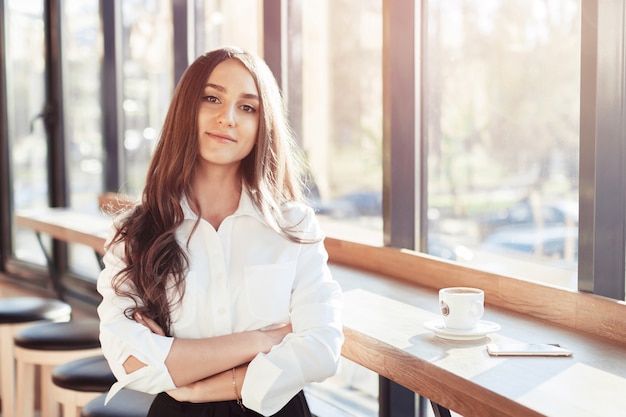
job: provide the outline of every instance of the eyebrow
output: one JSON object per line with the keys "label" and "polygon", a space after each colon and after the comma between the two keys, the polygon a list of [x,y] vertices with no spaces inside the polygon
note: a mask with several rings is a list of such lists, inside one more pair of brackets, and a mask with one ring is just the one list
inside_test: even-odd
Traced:
{"label": "eyebrow", "polygon": [[[209,87],[214,89],[223,93],[226,93],[227,89],[222,86],[217,84],[210,83],[206,83],[208,84],[204,88]],[[249,93],[243,93],[242,98],[250,99],[260,101],[259,96],[255,94]]]}

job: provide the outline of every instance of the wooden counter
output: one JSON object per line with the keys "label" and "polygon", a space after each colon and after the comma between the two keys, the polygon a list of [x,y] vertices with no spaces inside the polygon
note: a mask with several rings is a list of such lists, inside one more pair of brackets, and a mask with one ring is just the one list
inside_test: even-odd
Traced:
{"label": "wooden counter", "polygon": [[45,209],[22,210],[15,213],[15,219],[17,226],[32,230],[37,233],[45,234],[64,242],[83,244],[93,248],[98,254],[104,254],[104,244],[110,231],[111,223],[111,218],[105,215],[81,213],[71,209],[61,208],[47,208]]}
{"label": "wooden counter", "polygon": [[65,208],[47,208],[45,209],[19,210],[15,215],[15,222],[18,227],[32,230],[35,234],[41,249],[46,259],[51,284],[59,299],[64,300],[67,292],[71,290],[62,283],[62,275],[52,253],[48,250],[42,239],[43,233],[59,241],[84,245],[91,247],[101,268],[103,267],[102,258],[105,252],[104,248],[112,223],[111,217],[101,214],[88,214]]}
{"label": "wooden counter", "polygon": [[[437,292],[427,288],[398,284],[385,283],[380,277],[334,265],[333,272],[345,291],[344,325],[346,341],[341,355],[465,417],[512,416],[522,417],[535,416],[563,417],[618,416],[626,413],[626,345],[500,308],[487,305],[484,319],[498,323],[502,329],[479,340],[463,341],[442,339],[422,326],[425,321],[439,318]],[[488,356],[485,344],[490,343],[515,342],[558,343],[574,351],[573,357],[522,357],[500,358]],[[356,287],[371,287],[377,294]]]}

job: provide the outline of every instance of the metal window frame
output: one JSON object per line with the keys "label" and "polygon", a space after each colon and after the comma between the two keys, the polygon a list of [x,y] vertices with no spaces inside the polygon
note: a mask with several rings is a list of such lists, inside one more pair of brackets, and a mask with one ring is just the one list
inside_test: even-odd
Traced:
{"label": "metal window frame", "polygon": [[69,203],[69,191],[66,161],[66,144],[64,120],[62,52],[63,34],[62,27],[63,21],[62,4],[61,0],[55,1],[44,1],[44,12],[45,50],[46,70],[45,74],[46,82],[45,87],[46,91],[44,108],[41,114],[46,129],[48,150],[48,171],[49,203],[51,207],[66,207]]}
{"label": "metal window frame", "polygon": [[[67,207],[69,203],[69,189],[67,169],[65,127],[63,116],[64,112],[63,87],[63,62],[62,55],[63,33],[62,29],[63,21],[62,0],[44,1],[43,17],[44,21],[45,63],[45,103],[40,115],[45,126],[48,155],[47,165],[48,169],[48,190],[49,206],[54,207]],[[59,274],[64,274],[68,267],[68,245],[53,238],[50,257]]]}
{"label": "metal window frame", "polygon": [[283,78],[283,18],[286,8],[282,0],[263,0],[263,6],[262,49],[262,56],[274,75],[278,84],[279,88],[283,89],[284,85]]}
{"label": "metal window frame", "polygon": [[[6,111],[0,111],[0,197],[0,230],[7,231],[0,234],[0,271],[6,271],[6,266],[7,262],[10,257],[12,244],[10,236],[12,211],[11,210],[12,193],[8,135],[7,120],[7,115]],[[6,70],[5,70],[7,63],[6,55],[5,10],[5,2],[0,0],[0,108],[7,109]]]}
{"label": "metal window frame", "polygon": [[104,166],[103,189],[107,191],[116,192],[120,191],[121,181],[124,176],[123,151],[121,145],[123,141],[123,124],[122,106],[117,105],[123,96],[122,89],[122,56],[121,41],[122,37],[121,16],[121,5],[119,0],[100,0],[100,12],[103,40],[103,50],[101,83],[102,127],[103,146],[106,159]]}
{"label": "metal window frame", "polygon": [[626,68],[626,5],[623,1],[600,0],[582,0],[581,43],[580,159],[579,226],[579,246],[578,287],[580,291],[586,291],[621,300],[625,300],[625,270],[626,180]]}
{"label": "metal window frame", "polygon": [[195,26],[194,19],[194,9],[193,4],[189,5],[191,0],[172,0],[172,10],[174,69],[174,85],[176,85],[184,72],[194,58],[189,54],[193,51],[195,55],[195,38],[189,34]]}
{"label": "metal window frame", "polygon": [[416,51],[416,3],[402,0],[384,0],[383,5],[383,228],[385,246],[415,249],[416,243],[416,223],[415,219],[417,196],[425,193],[419,193],[416,184],[416,140],[420,122],[416,117],[416,65],[415,61]]}

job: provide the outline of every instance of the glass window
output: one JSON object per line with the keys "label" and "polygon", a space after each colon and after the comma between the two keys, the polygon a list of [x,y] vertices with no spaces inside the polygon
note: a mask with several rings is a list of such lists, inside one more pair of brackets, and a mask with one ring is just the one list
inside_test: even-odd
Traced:
{"label": "glass window", "polygon": [[447,249],[457,261],[480,269],[574,289],[577,285],[580,58],[580,0],[497,0],[461,3],[451,0],[428,1],[428,36],[426,80],[428,148],[428,198],[429,240]]}
{"label": "glass window", "polygon": [[195,56],[199,56],[206,52],[222,46],[229,45],[238,46],[254,53],[260,53],[259,21],[261,14],[259,0],[242,0],[232,1],[208,0],[195,0],[195,16],[196,44]]}
{"label": "glass window", "polygon": [[171,0],[126,0],[119,3],[122,7],[122,76],[123,94],[121,106],[123,114],[123,130],[124,134],[122,145],[124,159],[122,191],[132,196],[138,196],[142,192],[149,163],[170,102],[174,87],[173,80],[173,52]]}
{"label": "glass window", "polygon": [[[99,8],[99,0],[67,0],[63,3],[63,48],[64,128],[67,149],[66,156],[69,182],[70,206],[81,211],[98,212],[98,196],[103,190],[103,158],[101,104],[101,70],[102,50]],[[95,278],[99,270],[99,266],[91,248],[81,245],[71,244],[70,249],[70,268],[81,275]]]}
{"label": "glass window", "polygon": [[97,210],[97,197],[102,191],[103,163],[101,113],[101,90],[100,66],[102,51],[98,0],[68,0],[63,2],[64,8],[63,48],[64,68],[63,78],[64,86],[64,129],[67,145],[67,159],[69,174],[70,200],[73,208],[89,211]]}
{"label": "glass window", "polygon": [[325,232],[330,236],[378,246],[383,243],[382,215],[382,2],[378,0],[355,0],[327,1],[309,0],[302,2],[302,113],[302,145],[308,158],[314,184],[312,196]]}
{"label": "glass window", "polygon": [[[382,207],[382,2],[378,0],[303,0],[302,5],[301,51],[298,47],[298,34],[289,33],[290,54],[302,55],[301,103],[288,102],[290,114],[302,114],[300,142],[308,159],[312,177],[311,198],[325,234],[332,237],[378,246],[383,245]],[[313,398],[327,396],[330,391],[347,415],[376,415],[378,406],[378,375],[342,357],[337,375],[322,384],[317,384],[307,392]],[[296,69],[289,67],[290,79]],[[300,88],[289,84],[289,89]],[[295,98],[299,94],[288,94]]]}
{"label": "glass window", "polygon": [[[13,206],[14,210],[48,207],[47,145],[46,130],[42,120],[42,112],[46,103],[44,34],[43,5],[42,0],[10,0],[5,6],[6,15],[3,24],[6,37],[6,60],[7,114],[13,198]],[[15,232],[13,246],[15,256],[19,259],[44,266],[45,260],[43,252],[32,249],[38,247],[33,231],[13,228]]]}

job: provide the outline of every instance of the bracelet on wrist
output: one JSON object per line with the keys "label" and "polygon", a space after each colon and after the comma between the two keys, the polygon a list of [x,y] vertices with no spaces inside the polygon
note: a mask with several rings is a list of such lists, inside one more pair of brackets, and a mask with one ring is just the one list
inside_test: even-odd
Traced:
{"label": "bracelet on wrist", "polygon": [[232,368],[232,383],[235,395],[235,398],[237,403],[241,408],[241,409],[245,411],[245,409],[240,397],[239,396],[237,388],[236,375],[236,368]]}

